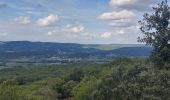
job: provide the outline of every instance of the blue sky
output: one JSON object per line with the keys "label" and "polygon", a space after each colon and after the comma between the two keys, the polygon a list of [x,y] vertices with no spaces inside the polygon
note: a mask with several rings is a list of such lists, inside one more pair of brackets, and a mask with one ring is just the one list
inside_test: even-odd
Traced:
{"label": "blue sky", "polygon": [[121,43],[119,44],[137,43],[137,37],[141,36],[137,22],[141,17],[144,12],[151,12],[151,6],[156,4],[161,0],[0,0],[0,41],[20,41],[24,40],[31,41],[40,41],[57,42],[72,43],[95,44],[100,44]]}

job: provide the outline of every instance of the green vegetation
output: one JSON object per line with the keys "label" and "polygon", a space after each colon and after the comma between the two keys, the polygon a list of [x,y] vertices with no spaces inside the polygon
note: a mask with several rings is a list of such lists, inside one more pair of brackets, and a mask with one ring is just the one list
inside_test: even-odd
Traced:
{"label": "green vegetation", "polygon": [[138,40],[147,44],[153,46],[154,49],[151,56],[151,60],[155,63],[155,67],[156,66],[159,68],[163,67],[164,65],[170,61],[170,27],[169,23],[170,17],[170,8],[168,4],[167,0],[165,0],[163,1],[155,7],[153,7],[153,11],[155,11],[151,14],[147,14],[149,13],[144,14],[143,19],[144,20],[140,21],[139,22],[141,26],[140,28],[144,36],[143,38],[139,38]]}
{"label": "green vegetation", "polygon": [[[141,27],[142,32],[147,36],[139,41],[141,41],[151,45],[154,47],[153,53],[151,59],[123,58],[118,58],[113,61],[109,63],[99,64],[79,64],[51,66],[37,66],[23,67],[0,69],[0,100],[170,100],[170,57],[169,53],[170,47],[168,43],[169,39],[169,31],[170,29],[167,23],[170,18],[170,9],[167,4],[167,1],[163,1],[157,8],[154,8],[155,14],[150,16],[147,14],[145,14],[144,19],[144,23],[142,22],[140,23],[144,26]],[[152,28],[155,28],[156,32],[150,33]]]}
{"label": "green vegetation", "polygon": [[[159,70],[155,69],[155,66],[150,61],[142,59],[137,59],[119,58],[109,63],[101,64],[85,64],[69,65],[47,66],[38,66],[15,68],[4,69],[0,70],[0,77],[1,81],[0,90],[0,100],[57,100],[55,99],[62,100],[139,100],[137,99],[146,100],[170,100],[170,73],[169,68]],[[170,65],[165,65],[169,67]]]}

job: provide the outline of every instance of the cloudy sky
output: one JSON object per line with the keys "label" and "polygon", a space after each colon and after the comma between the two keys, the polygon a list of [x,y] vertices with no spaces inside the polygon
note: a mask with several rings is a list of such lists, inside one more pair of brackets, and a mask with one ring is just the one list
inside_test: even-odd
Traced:
{"label": "cloudy sky", "polygon": [[150,12],[153,5],[157,4],[161,0],[0,0],[0,41],[19,41],[23,40],[34,41],[62,42],[73,43],[95,43],[93,44],[100,43],[106,44],[109,43],[137,43],[137,37],[141,35],[138,27],[138,20],[141,19],[144,12]]}

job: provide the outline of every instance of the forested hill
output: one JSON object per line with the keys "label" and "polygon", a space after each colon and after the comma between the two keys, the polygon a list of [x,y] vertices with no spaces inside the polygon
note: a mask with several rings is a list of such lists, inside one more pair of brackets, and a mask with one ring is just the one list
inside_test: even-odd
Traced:
{"label": "forested hill", "polygon": [[152,48],[151,47],[147,47],[143,45],[131,44],[101,44],[91,45],[67,43],[60,43],[42,42],[38,42],[20,41],[11,41],[7,42],[0,42],[0,52],[1,58],[18,57],[29,57],[33,56],[42,57],[59,56],[66,57],[83,57],[81,58],[92,56],[133,56],[148,56],[150,53]]}

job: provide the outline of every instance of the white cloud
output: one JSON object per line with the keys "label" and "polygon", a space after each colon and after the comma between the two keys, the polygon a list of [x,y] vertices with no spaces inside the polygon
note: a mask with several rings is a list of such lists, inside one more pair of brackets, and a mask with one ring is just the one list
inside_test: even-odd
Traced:
{"label": "white cloud", "polygon": [[97,34],[88,32],[84,32],[80,34],[80,37],[87,40],[97,38],[99,37]]}
{"label": "white cloud", "polygon": [[138,0],[112,0],[110,1],[110,5],[116,6],[114,5],[118,6],[127,5],[133,4],[138,2]]}
{"label": "white cloud", "polygon": [[121,10],[123,11],[119,11],[107,12],[102,14],[98,16],[99,19],[106,20],[117,20],[124,19],[133,18],[135,16],[133,12],[126,10]]}
{"label": "white cloud", "polygon": [[122,28],[125,27],[129,27],[133,26],[137,24],[137,20],[135,15],[132,11],[124,10],[120,10],[122,11],[107,12],[100,15],[99,16],[98,18],[102,20],[106,20],[108,24],[109,25],[113,27],[118,27]]}
{"label": "white cloud", "polygon": [[49,16],[42,18],[41,18],[37,20],[37,24],[41,26],[47,26],[51,25],[55,23],[59,20],[59,17],[56,15],[50,14]]}
{"label": "white cloud", "polygon": [[109,22],[109,25],[113,27],[121,27],[121,28],[135,26],[137,23],[137,19],[135,18],[128,18],[130,19],[126,19],[114,20]]}
{"label": "white cloud", "polygon": [[[92,32],[89,32],[85,31],[85,30],[84,26],[79,24],[80,25],[72,24],[68,24],[62,27],[56,27],[52,30],[47,32],[47,35],[50,36],[54,36],[60,38],[70,39],[85,40],[83,41],[87,40],[96,39],[98,38],[98,39],[100,38],[101,40],[101,36]],[[104,38],[106,37],[105,35]]]}
{"label": "white cloud", "polygon": [[137,33],[135,34],[140,33],[140,31],[138,27],[139,26],[129,26],[131,27],[118,28],[114,28],[115,32],[114,30],[114,35],[125,35],[132,34]]}
{"label": "white cloud", "polygon": [[66,31],[76,33],[84,31],[85,27],[84,29],[84,26],[80,25],[72,25],[68,24],[67,26],[66,24],[66,30],[65,28]]}
{"label": "white cloud", "polygon": [[111,32],[103,32],[105,33],[101,34],[101,38],[102,38],[106,39],[111,38],[112,34]]}
{"label": "white cloud", "polygon": [[21,16],[17,18],[16,17],[15,21],[20,24],[27,24],[31,23],[31,19],[28,17]]}
{"label": "white cloud", "polygon": [[55,32],[54,31],[50,31],[46,34],[50,36],[55,34]]}
{"label": "white cloud", "polygon": [[[111,36],[117,36],[124,35],[130,32],[129,31],[128,29],[130,28],[127,29],[127,28],[123,29],[115,29],[115,31],[111,32],[105,32],[100,35],[100,37],[104,39],[109,39],[113,37]],[[129,32],[126,32],[127,31]]]}
{"label": "white cloud", "polygon": [[26,11],[25,13],[33,15],[39,15],[43,12],[34,11],[30,10]]}
{"label": "white cloud", "polygon": [[[54,29],[47,32],[48,37],[49,36],[51,36],[58,35],[56,36],[62,35],[62,32],[64,34],[65,33],[62,28],[63,27],[55,27]],[[60,35],[60,33],[61,33],[61,34]]]}
{"label": "white cloud", "polygon": [[78,32],[80,36],[83,32],[84,33],[83,31],[85,30],[84,26],[80,25],[76,25],[68,24],[66,26],[62,27],[56,27],[52,30],[47,33],[47,35],[52,36],[53,35],[62,36],[71,37],[69,36],[74,35],[74,37],[78,35],[77,34]]}
{"label": "white cloud", "polygon": [[112,7],[116,7],[126,9],[131,9],[141,11],[148,10],[151,8],[149,6],[153,4],[158,1],[161,1],[159,0],[110,0],[110,4]]}
{"label": "white cloud", "polygon": [[116,35],[122,35],[126,33],[124,30],[119,30]]}

